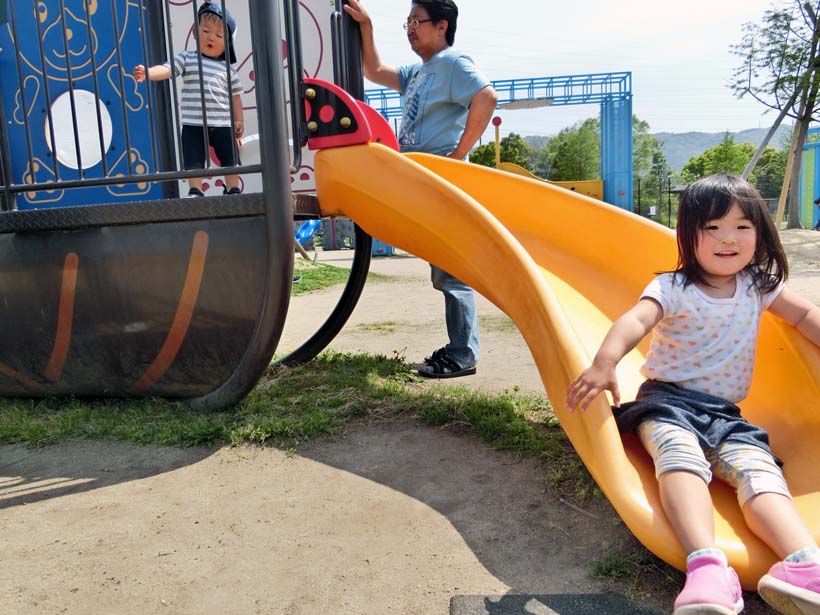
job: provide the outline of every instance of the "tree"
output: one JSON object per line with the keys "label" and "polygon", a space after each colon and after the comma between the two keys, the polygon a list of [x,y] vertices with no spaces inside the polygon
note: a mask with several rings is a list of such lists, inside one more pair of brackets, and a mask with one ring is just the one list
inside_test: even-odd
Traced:
{"label": "tree", "polygon": [[[531,157],[532,150],[524,139],[519,135],[515,133],[511,133],[500,140],[500,161],[517,164],[529,170],[530,170],[529,161]],[[470,154],[469,158],[470,162],[490,167],[495,167],[495,141],[478,147]]]}
{"label": "tree", "polygon": [[493,168],[495,167],[495,157],[496,145],[494,141],[476,147],[469,155],[469,162]]}
{"label": "tree", "polygon": [[778,221],[788,192],[789,199],[789,228],[798,228],[800,224],[798,213],[798,198],[800,162],[809,124],[817,113],[818,92],[820,88],[820,59],[817,54],[820,41],[819,1],[791,0],[788,6],[772,8],[766,11],[760,24],[748,23],[744,25],[742,41],[732,47],[732,52],[742,58],[742,64],[735,70],[732,88],[738,97],[749,95],[765,106],[781,112],[781,118],[785,116],[794,118],[796,122],[785,171],[788,176],[784,180],[778,211]]}
{"label": "tree", "polygon": [[688,183],[712,174],[721,173],[740,175],[747,164],[754,154],[755,150],[754,146],[748,142],[740,144],[735,143],[733,136],[727,132],[722,142],[717,145],[690,159],[684,166],[681,172],[682,179]]}
{"label": "tree", "polygon": [[550,175],[546,178],[555,181],[571,181],[597,179],[600,177],[600,121],[594,118],[590,118],[565,129],[548,142],[546,155],[550,169]]}
{"label": "tree", "polygon": [[650,126],[648,122],[641,120],[636,116],[633,116],[633,175],[637,177],[641,177],[647,174],[653,167],[657,154],[663,156],[661,149],[662,143],[656,138],[649,133]]}
{"label": "tree", "polygon": [[764,197],[773,199],[779,196],[784,179],[788,154],[787,150],[781,150],[768,146],[762,152],[752,174],[749,179],[758,189]]}

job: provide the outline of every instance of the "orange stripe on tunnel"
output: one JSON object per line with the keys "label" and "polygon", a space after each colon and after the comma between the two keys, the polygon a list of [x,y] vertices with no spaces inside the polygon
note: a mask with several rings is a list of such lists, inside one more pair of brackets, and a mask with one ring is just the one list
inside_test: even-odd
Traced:
{"label": "orange stripe on tunnel", "polygon": [[72,328],[79,260],[77,254],[72,252],[67,254],[64,260],[56,330],[52,352],[43,376],[50,382],[56,382],[62,374],[67,356],[72,334]]}
{"label": "orange stripe on tunnel", "polygon": [[131,389],[136,393],[143,393],[158,381],[172,364],[186,336],[197,300],[204,271],[209,239],[207,233],[199,230],[194,237],[188,268],[177,310],[172,324],[162,347],[154,360],[143,375]]}

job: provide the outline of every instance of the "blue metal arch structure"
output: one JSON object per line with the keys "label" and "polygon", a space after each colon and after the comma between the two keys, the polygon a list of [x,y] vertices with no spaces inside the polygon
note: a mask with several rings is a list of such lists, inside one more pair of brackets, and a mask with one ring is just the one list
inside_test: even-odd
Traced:
{"label": "blue metal arch structure", "polygon": [[[601,136],[601,176],[603,180],[605,201],[632,212],[633,193],[632,136],[632,72],[611,72],[602,73],[502,80],[496,80],[491,82],[499,96],[499,107],[513,102],[536,101],[550,101],[551,106],[562,106],[588,104],[600,104]],[[388,119],[402,116],[402,97],[398,92],[389,89],[377,88],[365,90],[365,101]]]}

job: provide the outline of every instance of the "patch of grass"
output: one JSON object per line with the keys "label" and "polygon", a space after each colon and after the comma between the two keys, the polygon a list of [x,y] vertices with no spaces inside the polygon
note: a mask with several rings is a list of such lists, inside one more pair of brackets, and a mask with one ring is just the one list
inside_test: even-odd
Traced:
{"label": "patch of grass", "polygon": [[0,400],[0,443],[24,443],[36,447],[74,438],[114,440],[145,444],[193,446],[251,443],[287,447],[341,430],[351,419],[379,417],[416,416],[428,424],[469,428],[494,447],[550,461],[574,454],[545,397],[520,395],[517,391],[491,395],[457,387],[428,387],[410,371],[410,366],[400,358],[326,352],[307,365],[296,367],[272,366],[251,393],[237,406],[227,411],[204,414],[194,412],[182,403],[159,399],[53,399]]}
{"label": "patch of grass", "polygon": [[656,557],[647,550],[630,534],[623,545],[613,545],[607,548],[599,559],[593,560],[590,572],[593,577],[617,584],[630,598],[641,601],[649,600],[656,601],[670,597],[666,595],[668,588],[682,588],[684,578],[683,574]]}
{"label": "patch of grass", "polygon": [[[299,295],[346,283],[350,274],[350,270],[346,268],[320,263],[309,262],[297,257],[294,263],[294,274],[302,276],[302,280],[292,285],[292,295]],[[381,282],[391,280],[393,277],[369,272],[367,282]]]}
{"label": "patch of grass", "polygon": [[[402,358],[325,352],[308,364],[296,367],[271,366],[252,392],[235,407],[218,413],[196,413],[180,402],[154,398],[138,399],[0,399],[0,444],[18,443],[39,447],[71,439],[90,439],[185,447],[253,444],[278,447],[293,456],[302,442],[341,432],[359,420],[415,417],[427,424],[472,432],[493,447],[540,460],[551,487],[567,500],[583,504],[603,497],[561,429],[548,401],[543,396],[522,394],[516,389],[499,394],[487,394],[460,387],[431,386],[411,372],[410,367]],[[592,564],[592,575],[624,585],[635,598],[651,591],[649,577],[666,586],[679,583],[674,571],[646,551],[632,537],[630,547],[609,551]]]}
{"label": "patch of grass", "polygon": [[400,329],[413,327],[417,326],[408,322],[386,321],[379,322],[363,323],[355,326],[354,328],[360,332],[383,333],[392,333]]}
{"label": "patch of grass", "polygon": [[482,330],[506,333],[517,332],[518,329],[513,320],[503,314],[501,315],[491,315],[479,316],[479,323]]}

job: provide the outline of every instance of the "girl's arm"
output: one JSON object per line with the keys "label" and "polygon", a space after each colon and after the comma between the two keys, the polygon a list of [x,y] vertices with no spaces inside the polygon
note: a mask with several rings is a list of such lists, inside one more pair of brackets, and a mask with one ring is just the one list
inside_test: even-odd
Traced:
{"label": "girl's arm", "polygon": [[138,84],[145,80],[146,76],[150,81],[165,80],[171,78],[171,68],[167,65],[157,65],[146,68],[144,65],[137,65],[133,71],[133,75]]}
{"label": "girl's arm", "polygon": [[770,305],[769,310],[789,324],[793,326],[816,345],[820,347],[820,307],[819,307],[800,295],[784,288],[777,298]]}
{"label": "girl's arm", "polygon": [[580,410],[584,411],[598,394],[606,390],[611,392],[614,406],[619,406],[620,398],[615,368],[621,359],[633,349],[652,329],[661,319],[663,315],[661,307],[654,299],[642,298],[637,304],[617,320],[612,326],[601,345],[590,367],[571,383],[567,393],[567,404],[571,412],[580,404]]}

